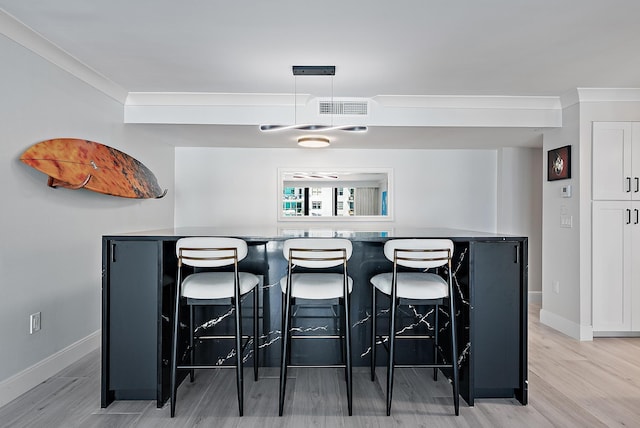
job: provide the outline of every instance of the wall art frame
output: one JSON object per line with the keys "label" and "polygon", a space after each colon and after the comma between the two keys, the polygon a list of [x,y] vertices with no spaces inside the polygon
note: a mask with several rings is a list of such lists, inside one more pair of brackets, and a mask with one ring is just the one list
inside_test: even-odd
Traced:
{"label": "wall art frame", "polygon": [[571,145],[565,146],[548,151],[547,176],[547,181],[553,181],[567,179],[571,179]]}

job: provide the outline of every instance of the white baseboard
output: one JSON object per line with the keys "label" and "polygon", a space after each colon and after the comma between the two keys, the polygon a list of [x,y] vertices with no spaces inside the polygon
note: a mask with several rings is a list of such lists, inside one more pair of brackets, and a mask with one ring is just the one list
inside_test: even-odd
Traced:
{"label": "white baseboard", "polygon": [[1,407],[43,382],[55,375],[60,371],[101,346],[101,329],[97,331],[44,359],[30,367],[14,375],[0,383],[0,407]]}
{"label": "white baseboard", "polygon": [[531,303],[541,305],[542,303],[542,291],[529,291],[528,294],[528,303]]}
{"label": "white baseboard", "polygon": [[589,341],[593,340],[593,330],[591,326],[583,326],[544,309],[540,309],[540,322],[573,338],[582,341]]}
{"label": "white baseboard", "polygon": [[640,337],[640,332],[636,331],[599,331],[593,333],[594,338],[599,337]]}

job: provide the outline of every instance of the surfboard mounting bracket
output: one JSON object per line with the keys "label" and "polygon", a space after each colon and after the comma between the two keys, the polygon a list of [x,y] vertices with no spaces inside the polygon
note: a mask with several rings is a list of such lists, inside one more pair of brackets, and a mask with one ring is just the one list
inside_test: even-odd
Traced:
{"label": "surfboard mounting bracket", "polygon": [[53,177],[49,176],[47,186],[54,188],[61,187],[76,190],[85,187],[88,183],[92,176],[88,174],[84,181],[79,184],[73,184],[57,179]]}

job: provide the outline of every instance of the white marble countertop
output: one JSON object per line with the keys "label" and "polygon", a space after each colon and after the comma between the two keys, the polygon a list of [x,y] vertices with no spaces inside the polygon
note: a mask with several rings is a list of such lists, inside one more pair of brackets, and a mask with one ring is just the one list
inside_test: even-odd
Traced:
{"label": "white marble countertop", "polygon": [[275,241],[298,237],[338,237],[350,239],[357,241],[384,241],[390,238],[446,238],[462,240],[469,240],[486,239],[491,240],[526,239],[521,236],[446,228],[410,227],[366,227],[362,225],[334,226],[324,225],[320,226],[278,225],[276,226],[240,226],[218,227],[182,227],[109,234],[103,236],[108,239],[134,237],[144,237],[152,239],[191,236],[232,236],[254,241],[263,240]]}

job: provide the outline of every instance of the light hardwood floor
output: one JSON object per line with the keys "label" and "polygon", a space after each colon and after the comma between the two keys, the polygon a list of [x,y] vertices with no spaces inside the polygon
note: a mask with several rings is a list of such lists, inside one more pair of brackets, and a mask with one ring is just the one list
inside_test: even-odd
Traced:
{"label": "light hardwood floor", "polygon": [[392,417],[385,417],[384,390],[384,370],[380,368],[378,382],[370,382],[366,369],[359,369],[354,372],[353,417],[346,416],[345,394],[342,369],[290,369],[284,417],[278,417],[278,369],[262,368],[257,384],[247,375],[245,382],[245,417],[238,418],[233,370],[208,371],[198,373],[195,384],[183,383],[179,389],[176,418],[170,419],[168,405],[158,410],[152,401],[117,401],[106,409],[100,409],[100,353],[96,351],[0,409],[0,427],[261,427],[552,427],[640,427],[640,338],[600,338],[590,342],[578,342],[540,324],[538,315],[540,307],[531,305],[529,312],[529,406],[522,406],[513,399],[479,399],[473,408],[461,401],[460,417],[454,417],[449,383],[441,375],[435,384],[424,369],[397,369]]}

